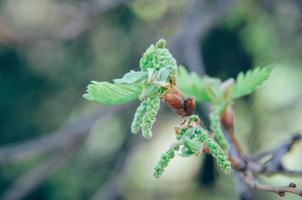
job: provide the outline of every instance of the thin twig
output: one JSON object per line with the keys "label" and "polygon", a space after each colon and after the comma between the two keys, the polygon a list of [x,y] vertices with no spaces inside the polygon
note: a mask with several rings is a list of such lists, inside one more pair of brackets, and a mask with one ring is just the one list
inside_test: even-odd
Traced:
{"label": "thin twig", "polygon": [[293,183],[291,183],[287,186],[278,186],[278,187],[266,185],[256,180],[251,171],[246,171],[244,175],[242,172],[243,178],[243,180],[252,188],[263,191],[272,192],[278,194],[279,196],[283,196],[287,193],[291,193],[300,196],[302,196],[302,190],[296,189],[296,185]]}
{"label": "thin twig", "polygon": [[60,151],[66,147],[70,143],[72,143],[73,139],[78,137],[83,134],[87,134],[87,130],[100,118],[104,116],[108,117],[121,110],[124,106],[117,106],[113,108],[103,108],[99,109],[95,112],[72,123],[64,127],[39,138],[12,145],[0,147],[0,164],[2,163],[17,162],[15,161],[26,159],[35,156],[47,153]]}
{"label": "thin twig", "polygon": [[[78,140],[74,142],[72,146],[57,154],[52,156],[52,158],[48,159],[32,169],[28,172],[23,175],[15,181],[8,191],[5,192],[2,198],[4,200],[20,200],[38,186],[46,180],[64,165],[78,150],[83,141],[83,138],[78,138]],[[87,134],[82,134],[85,135]]]}

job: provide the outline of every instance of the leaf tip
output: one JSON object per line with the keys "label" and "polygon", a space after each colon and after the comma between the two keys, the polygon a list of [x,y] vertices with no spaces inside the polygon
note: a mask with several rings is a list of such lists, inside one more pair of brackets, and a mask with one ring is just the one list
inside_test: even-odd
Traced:
{"label": "leaf tip", "polygon": [[165,48],[166,46],[166,40],[164,39],[159,39],[157,43],[156,42],[156,47],[159,48]]}

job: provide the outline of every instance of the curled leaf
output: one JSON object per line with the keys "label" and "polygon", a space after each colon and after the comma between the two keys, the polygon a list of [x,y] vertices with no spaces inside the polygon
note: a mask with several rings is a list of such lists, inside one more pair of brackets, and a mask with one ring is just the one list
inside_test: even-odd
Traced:
{"label": "curled leaf", "polygon": [[187,148],[194,153],[196,153],[200,151],[201,150],[201,146],[199,142],[197,141],[191,140],[188,136],[184,136],[183,140],[184,139],[183,145]]}

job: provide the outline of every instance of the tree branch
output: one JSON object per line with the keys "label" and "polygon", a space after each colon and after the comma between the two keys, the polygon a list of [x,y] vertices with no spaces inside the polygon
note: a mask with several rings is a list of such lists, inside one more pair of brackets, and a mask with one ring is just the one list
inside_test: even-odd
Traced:
{"label": "tree branch", "polygon": [[82,133],[81,137],[77,137],[77,140],[73,142],[69,148],[67,145],[63,151],[59,152],[48,159],[42,162],[37,166],[17,179],[9,189],[9,190],[5,192],[2,198],[4,200],[17,200],[21,199],[29,193],[46,180],[58,170],[78,151],[80,146],[84,140],[87,134]]}
{"label": "tree branch", "polygon": [[86,137],[82,137],[83,134],[86,135],[90,127],[100,118],[104,116],[111,116],[117,112],[124,108],[124,106],[117,106],[113,108],[102,108],[98,110],[94,113],[78,120],[64,127],[39,138],[24,142],[8,146],[0,147],[0,164],[7,163],[29,158],[35,156],[48,153],[55,152],[59,152],[71,143],[77,138],[80,137],[84,139]]}
{"label": "tree branch", "polygon": [[302,197],[302,190],[296,189],[296,185],[293,183],[291,183],[287,186],[281,186],[275,187],[277,186],[272,186],[266,185],[257,181],[250,170],[249,172],[249,170],[244,173],[244,176],[243,173],[240,175],[243,175],[243,180],[244,180],[246,184],[248,184],[251,188],[263,191],[272,192],[277,194],[280,196],[285,196],[286,193],[291,193]]}

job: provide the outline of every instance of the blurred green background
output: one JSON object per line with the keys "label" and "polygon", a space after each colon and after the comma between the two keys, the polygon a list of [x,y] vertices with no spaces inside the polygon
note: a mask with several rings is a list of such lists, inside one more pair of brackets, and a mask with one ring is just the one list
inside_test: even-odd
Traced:
{"label": "blurred green background", "polygon": [[[223,78],[234,77],[241,71],[245,71],[253,67],[270,65],[274,67],[273,74],[264,86],[251,96],[235,103],[236,129],[245,152],[253,153],[272,148],[286,139],[297,130],[301,130],[302,114],[302,0],[250,0],[202,1],[198,2],[186,0],[134,0],[130,1],[110,0],[1,0],[0,7],[0,153],[8,147],[38,138],[50,136],[55,130],[72,123],[85,125],[85,119],[95,112],[106,108],[94,103],[86,101],[81,97],[89,81],[94,80],[104,81],[120,77],[131,69],[138,69],[138,61],[145,49],[160,38],[166,38],[179,64],[189,65],[190,60],[179,53],[183,39],[190,39],[192,31],[187,23],[208,23],[194,40],[199,55],[208,75]],[[137,102],[124,106],[112,114],[100,114],[93,123],[89,131],[71,156],[63,159],[63,165],[51,166],[49,170],[45,170],[46,178],[27,191],[24,199],[30,200],[89,199],[214,199],[237,199],[236,186],[232,176],[223,175],[215,166],[204,165],[204,156],[191,158],[177,158],[172,161],[161,179],[155,180],[152,175],[154,165],[161,154],[174,139],[173,130],[180,120],[176,115],[164,106],[157,119],[154,129],[154,138],[150,141],[143,141],[139,135],[131,135],[129,128]],[[30,174],[26,178],[23,175],[34,170],[49,159],[54,159],[62,153],[48,151],[27,156],[22,154],[16,161],[0,162],[0,196],[4,195],[13,188],[22,188],[22,177],[26,185],[30,185],[29,180],[34,180],[38,177]],[[301,155],[302,149],[301,144],[285,159],[285,163],[293,169],[302,169]],[[283,185],[293,180],[302,188],[302,179],[277,176],[270,178],[260,177],[264,182],[276,185]],[[278,199],[278,195],[255,191],[254,199]],[[300,199],[291,194],[282,199]]]}

